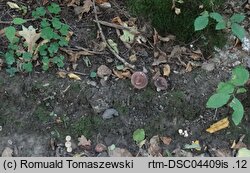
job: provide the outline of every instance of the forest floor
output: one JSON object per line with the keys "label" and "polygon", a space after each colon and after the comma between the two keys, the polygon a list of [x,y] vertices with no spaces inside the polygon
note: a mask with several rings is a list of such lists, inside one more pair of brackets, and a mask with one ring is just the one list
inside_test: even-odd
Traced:
{"label": "forest floor", "polygon": [[[108,49],[103,48],[100,33],[95,21],[95,13],[92,6],[89,12],[83,14],[79,21],[73,7],[69,7],[63,2],[59,2],[62,10],[61,17],[73,33],[70,40],[70,45],[64,49],[78,54],[83,48],[95,52],[91,55],[81,56],[74,63],[70,62],[70,55],[63,52],[66,57],[64,71],[73,72],[81,78],[81,80],[60,77],[58,73],[59,69],[53,68],[46,72],[36,69],[31,73],[19,73],[12,77],[7,74],[3,64],[0,74],[0,154],[7,148],[11,150],[13,156],[92,156],[96,157],[107,156],[208,156],[234,156],[238,147],[231,148],[234,142],[240,141],[242,146],[250,147],[250,85],[247,93],[239,95],[245,109],[245,115],[241,124],[237,126],[230,122],[230,127],[211,134],[206,131],[209,126],[225,117],[230,116],[232,112],[226,108],[215,110],[206,108],[206,103],[208,99],[215,90],[219,82],[230,78],[231,70],[237,63],[247,66],[250,60],[249,52],[243,51],[241,46],[234,46],[234,39],[229,38],[226,46],[210,55],[204,55],[199,49],[199,45],[191,44],[181,44],[169,37],[168,41],[161,41],[148,22],[141,20],[134,21],[139,31],[144,31],[142,35],[147,40],[146,42],[130,44],[130,48],[120,40],[116,29],[112,27],[101,25],[105,37],[112,40],[118,44],[119,55],[129,63],[135,65],[134,69],[130,68],[120,69],[122,64]],[[123,1],[112,0],[110,9],[97,6],[97,15],[99,20],[111,23],[114,18],[118,16],[124,21],[133,21]],[[148,77],[149,83],[144,89],[137,89],[132,86],[129,75],[136,71],[144,71]],[[10,21],[17,12],[6,4],[7,0],[1,0],[0,5],[0,21]],[[165,77],[169,84],[167,90],[157,91],[153,79],[157,74],[163,74],[165,68]],[[139,147],[133,139],[133,132],[137,129],[144,129],[146,136],[145,144]],[[106,78],[90,76],[91,72],[96,72],[102,64],[113,72]],[[32,9],[42,5],[31,0],[14,2]],[[0,36],[0,51],[5,52],[8,44],[7,38]],[[64,145],[66,136],[71,136],[72,152],[67,152]],[[109,119],[103,115],[104,110],[112,111],[117,111],[119,115]],[[191,149],[185,148],[186,144],[191,145],[194,141],[199,142],[200,149],[195,148]],[[163,61],[155,58],[157,53],[164,56]],[[188,131],[185,137],[179,133],[180,129]],[[10,25],[0,22],[0,30]],[[244,25],[249,32],[249,20]],[[235,6],[234,8],[246,12],[242,8]],[[32,14],[28,10],[27,19]],[[0,55],[0,60],[4,61],[4,57]],[[166,67],[170,68],[170,75],[167,71]]]}

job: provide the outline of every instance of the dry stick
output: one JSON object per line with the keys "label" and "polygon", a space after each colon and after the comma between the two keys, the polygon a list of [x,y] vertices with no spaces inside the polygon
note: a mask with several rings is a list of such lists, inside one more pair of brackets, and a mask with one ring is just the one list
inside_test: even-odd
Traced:
{"label": "dry stick", "polygon": [[95,17],[96,20],[95,20],[97,24],[101,37],[103,41],[107,46],[108,48],[114,56],[124,64],[124,65],[129,67],[130,68],[135,69],[135,66],[129,63],[115,52],[115,51],[108,43],[103,33],[102,28],[100,24],[98,19],[97,12],[95,4],[95,0],[93,0],[93,4]]}
{"label": "dry stick", "polygon": [[92,51],[87,49],[79,46],[75,46],[78,50],[82,50],[88,52],[89,53],[102,55],[107,53],[104,52],[102,52]]}
{"label": "dry stick", "polygon": [[[111,23],[104,21],[99,21],[101,20],[98,21],[101,25],[102,25],[115,28],[117,29],[126,30],[132,33],[133,34],[137,35],[141,33],[139,32],[131,29],[131,28],[116,24]],[[97,22],[95,19],[94,22],[96,22],[97,24]]]}

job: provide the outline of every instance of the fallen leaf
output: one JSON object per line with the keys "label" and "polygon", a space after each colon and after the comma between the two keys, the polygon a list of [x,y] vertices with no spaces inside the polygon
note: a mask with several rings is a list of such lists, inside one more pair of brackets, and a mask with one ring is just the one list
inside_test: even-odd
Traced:
{"label": "fallen leaf", "polygon": [[81,80],[81,78],[77,75],[73,73],[69,73],[68,76],[70,79],[79,80]]}
{"label": "fallen leaf", "polygon": [[250,157],[250,150],[247,149],[247,148],[243,148],[239,150],[237,154],[237,157]]}
{"label": "fallen leaf", "polygon": [[3,151],[1,157],[12,157],[13,153],[13,149],[12,149],[8,147],[6,147]]}
{"label": "fallen leaf", "polygon": [[171,70],[170,71],[170,66],[167,64],[166,63],[163,67],[163,76],[167,76],[167,78],[170,74]]}
{"label": "fallen leaf", "polygon": [[112,23],[119,24],[119,25],[123,25],[123,22],[119,16],[116,17],[112,19]]}
{"label": "fallen leaf", "polygon": [[213,124],[207,129],[205,130],[210,133],[214,133],[223,129],[227,128],[229,126],[229,122],[228,117],[225,118]]}
{"label": "fallen leaf", "polygon": [[132,157],[132,155],[127,149],[121,148],[116,148],[112,150],[109,150],[108,152],[110,157]]}
{"label": "fallen leaf", "polygon": [[82,136],[78,138],[79,144],[78,142],[78,146],[84,146],[82,147],[91,146],[91,142],[92,141],[88,140],[87,139],[84,135],[80,135]]}
{"label": "fallen leaf", "polygon": [[135,54],[134,54],[130,56],[129,57],[130,62],[134,63],[135,62],[137,61],[137,58]]}
{"label": "fallen leaf", "polygon": [[75,63],[76,63],[77,60],[82,56],[87,56],[92,55],[94,54],[87,52],[89,51],[74,51],[62,48],[59,50],[61,50],[68,54],[69,56],[69,61]]}
{"label": "fallen leaf", "polygon": [[190,144],[186,144],[184,145],[184,149],[196,149],[198,151],[202,150],[201,149],[201,147],[198,140],[194,141],[193,140],[191,146]]}
{"label": "fallen leaf", "polygon": [[185,71],[187,72],[191,72],[192,70],[192,63],[190,62],[188,62],[188,65],[187,63]]}
{"label": "fallen leaf", "polygon": [[[126,30],[123,30],[123,33],[120,37],[121,40],[126,43],[130,43],[130,44],[134,42],[135,36],[134,34]],[[123,26],[128,27],[126,23],[123,23]]]}
{"label": "fallen leaf", "polygon": [[160,56],[156,59],[154,59],[154,63],[153,61],[152,66],[158,66],[159,65],[167,62],[167,60],[166,56],[162,55],[158,55]]}
{"label": "fallen leaf", "polygon": [[79,6],[80,4],[80,0],[65,0],[65,2],[63,3],[67,4],[68,7],[75,6]]}
{"label": "fallen leaf", "polygon": [[56,73],[58,74],[57,75],[62,78],[66,78],[67,73],[62,71],[60,71]]}
{"label": "fallen leaf", "polygon": [[25,37],[25,42],[27,43],[28,47],[28,52],[33,53],[34,47],[35,49],[36,41],[40,38],[41,34],[40,33],[36,33],[36,29],[34,28],[32,27],[34,26],[29,26],[27,29],[26,27],[22,25],[22,31],[19,31],[19,35],[23,37],[24,39]]}
{"label": "fallen leaf", "polygon": [[200,60],[203,56],[203,55],[200,49],[198,49],[194,51],[193,50],[190,56],[190,58],[191,58],[196,61],[196,60]]}
{"label": "fallen leaf", "polygon": [[118,48],[117,43],[116,44],[113,40],[109,39],[108,38],[107,42],[110,46],[111,47],[113,52],[117,54],[119,54],[119,52]]}
{"label": "fallen leaf", "polygon": [[117,71],[113,69],[113,73],[116,74],[114,75],[120,79],[130,78],[131,76],[131,72],[129,70],[123,71],[118,71],[117,69]]}
{"label": "fallen leaf", "polygon": [[86,0],[82,3],[84,3],[83,8],[83,13],[88,13],[93,5],[92,2],[92,0]]}
{"label": "fallen leaf", "polygon": [[160,139],[158,135],[157,135],[155,136],[154,136],[151,138],[149,144],[150,142],[150,145],[148,149],[148,152],[151,156],[156,157],[162,157],[161,152],[161,146],[160,148],[159,143]]}
{"label": "fallen leaf", "polygon": [[10,8],[15,9],[20,9],[20,7],[15,3],[11,2],[7,2],[7,4]]}
{"label": "fallen leaf", "polygon": [[160,137],[160,138],[165,145],[169,145],[171,143],[172,139],[169,137]]}
{"label": "fallen leaf", "polygon": [[49,42],[49,40],[45,39],[47,40],[42,40],[37,46],[34,52],[34,55],[37,55],[39,50],[39,46],[40,47],[45,44]]}

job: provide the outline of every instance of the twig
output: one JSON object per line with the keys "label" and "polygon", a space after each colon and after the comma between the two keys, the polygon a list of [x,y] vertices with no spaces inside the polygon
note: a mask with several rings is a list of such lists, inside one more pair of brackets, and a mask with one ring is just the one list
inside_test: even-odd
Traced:
{"label": "twig", "polygon": [[[131,28],[116,24],[107,22],[105,21],[99,21],[101,20],[98,21],[101,25],[102,25],[115,28],[117,29],[126,30],[132,33],[133,34],[137,35],[141,33],[132,29]],[[95,19],[94,22],[96,22],[97,24],[97,22]]]}
{"label": "twig", "polygon": [[79,46],[75,46],[76,49],[85,51],[92,54],[100,54],[98,55],[107,54],[105,52],[101,52],[93,51],[87,49]]}
{"label": "twig", "polygon": [[134,69],[135,67],[135,66],[129,63],[115,52],[113,48],[109,45],[103,33],[102,28],[100,24],[98,19],[97,12],[95,4],[95,0],[93,0],[93,4],[95,17],[95,20],[97,24],[101,37],[104,43],[106,43],[107,46],[111,53],[126,66],[128,66],[130,68]]}

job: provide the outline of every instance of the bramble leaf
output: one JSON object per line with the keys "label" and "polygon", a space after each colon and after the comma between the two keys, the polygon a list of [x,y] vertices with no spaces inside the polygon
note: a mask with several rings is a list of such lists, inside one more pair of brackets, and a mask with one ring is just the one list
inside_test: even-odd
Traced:
{"label": "bramble leaf", "polygon": [[195,31],[203,30],[208,24],[209,20],[208,16],[204,15],[197,17],[194,22],[194,25]]}
{"label": "bramble leaf", "polygon": [[5,28],[4,32],[6,36],[9,41],[9,42],[13,43],[15,38],[16,38],[15,33],[16,35],[16,29],[12,26],[8,26],[10,27]]}
{"label": "bramble leaf", "polygon": [[233,15],[230,19],[231,22],[234,23],[240,23],[245,19],[245,15],[239,14],[233,14]]}
{"label": "bramble leaf", "polygon": [[20,25],[27,22],[27,21],[21,18],[14,18],[12,22],[14,23],[12,24]]}
{"label": "bramble leaf", "polygon": [[241,40],[243,40],[243,39],[245,35],[245,29],[243,27],[236,23],[232,23],[231,28],[233,34]]}
{"label": "bramble leaf", "polygon": [[232,119],[235,125],[238,125],[242,120],[244,113],[244,109],[242,103],[236,98],[234,98],[229,105],[234,111],[232,115]]}
{"label": "bramble leaf", "polygon": [[207,108],[218,108],[224,106],[229,100],[231,96],[229,94],[223,93],[215,93],[217,94],[213,94],[209,99],[206,105]]}
{"label": "bramble leaf", "polygon": [[249,74],[248,70],[241,66],[239,66],[235,68],[232,71],[232,77],[230,81],[230,83],[231,83],[236,86],[242,86],[247,82],[249,78]]}
{"label": "bramble leaf", "polygon": [[133,136],[133,140],[137,143],[139,143],[145,139],[145,133],[144,129],[138,129],[134,131]]}

